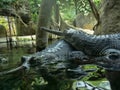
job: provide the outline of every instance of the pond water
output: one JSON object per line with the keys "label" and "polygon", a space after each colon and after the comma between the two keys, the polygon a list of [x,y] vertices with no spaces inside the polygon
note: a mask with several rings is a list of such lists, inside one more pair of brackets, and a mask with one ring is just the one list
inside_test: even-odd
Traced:
{"label": "pond water", "polygon": [[[9,61],[6,63],[2,63],[1,61],[0,66],[0,71],[2,71],[4,69],[9,69],[13,67],[14,67],[21,62],[21,57],[23,56],[32,54],[36,52],[36,50],[34,46],[31,44],[36,41],[25,41],[17,43],[19,44],[19,47],[18,45],[16,49],[16,45],[15,47],[13,44],[14,48],[11,49],[13,50],[11,50],[7,48],[7,44],[6,43],[0,44],[0,57],[3,57],[7,59]],[[57,40],[52,40],[54,41],[49,41],[49,45],[50,44],[56,41]]]}
{"label": "pond water", "polygon": [[14,48],[12,50],[8,50],[5,48],[1,48],[0,52],[0,56],[6,58],[8,61],[6,63],[2,63],[1,61],[0,68],[1,69],[7,69],[11,68],[15,66],[19,63],[20,63],[20,60],[23,55],[28,55],[29,54],[28,51],[29,47],[28,49],[26,48],[16,48],[18,49]]}
{"label": "pond water", "polygon": [[[26,47],[14,48],[11,50],[6,49],[8,48],[3,47],[1,48],[0,49],[0,57],[5,58],[6,61],[7,59],[7,62],[0,62],[0,71],[8,71],[19,66],[21,62],[21,57],[24,55],[29,55],[28,50],[30,49]],[[17,74],[16,72],[15,76],[13,73],[13,75],[11,74],[5,75],[1,75],[0,78],[0,90],[27,90],[28,86],[26,89],[20,89],[26,86],[23,85],[26,85],[27,82],[23,79],[24,77],[23,73],[22,73]]]}

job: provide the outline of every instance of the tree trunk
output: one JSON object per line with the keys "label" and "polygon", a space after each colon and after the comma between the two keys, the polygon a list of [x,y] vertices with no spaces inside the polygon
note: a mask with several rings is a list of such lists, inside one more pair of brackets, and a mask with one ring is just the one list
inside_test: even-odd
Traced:
{"label": "tree trunk", "polygon": [[56,3],[54,7],[55,11],[55,21],[58,25],[59,24],[60,12],[59,8],[59,4]]}
{"label": "tree trunk", "polygon": [[97,29],[96,31],[95,29],[95,34],[105,34],[116,33],[120,32],[120,0],[103,0],[102,5],[103,5],[101,11],[100,16],[101,22]]}
{"label": "tree trunk", "polygon": [[[103,12],[101,14],[101,22],[97,29],[96,31],[95,29],[95,34],[105,34],[116,33],[120,32],[120,0],[104,0],[102,6],[103,4]],[[120,72],[116,71],[106,71],[106,75],[107,79],[111,82],[110,83],[112,90],[120,90]]]}
{"label": "tree trunk", "polygon": [[36,51],[41,51],[42,50],[47,46],[48,42],[48,37],[47,32],[42,31],[41,32],[40,27],[48,27],[49,26],[49,22],[51,17],[52,7],[55,3],[56,0],[42,0],[41,5],[41,6],[39,14],[38,24],[36,34]]}

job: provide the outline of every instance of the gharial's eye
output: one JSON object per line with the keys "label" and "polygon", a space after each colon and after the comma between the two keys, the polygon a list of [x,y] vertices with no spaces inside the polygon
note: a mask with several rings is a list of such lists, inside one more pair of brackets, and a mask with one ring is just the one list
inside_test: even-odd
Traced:
{"label": "gharial's eye", "polygon": [[120,59],[120,55],[116,54],[112,54],[107,57],[110,57],[108,58],[112,60],[116,60]]}

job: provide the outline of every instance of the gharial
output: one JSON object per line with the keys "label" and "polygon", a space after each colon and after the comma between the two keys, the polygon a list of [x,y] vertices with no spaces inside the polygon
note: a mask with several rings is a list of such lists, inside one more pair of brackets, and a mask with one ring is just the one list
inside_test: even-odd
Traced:
{"label": "gharial", "polygon": [[103,64],[107,66],[109,65],[109,68],[117,70],[119,69],[120,71],[120,33],[116,34],[100,35],[91,35],[86,33],[81,30],[76,30],[72,29],[64,30],[64,32],[53,30],[43,27],[41,27],[41,30],[45,31],[61,36],[63,36],[63,39],[74,47],[76,50],[84,52],[85,54],[91,57],[102,57],[101,59],[103,59],[103,57],[108,60],[109,61],[111,62],[109,64],[105,63]]}

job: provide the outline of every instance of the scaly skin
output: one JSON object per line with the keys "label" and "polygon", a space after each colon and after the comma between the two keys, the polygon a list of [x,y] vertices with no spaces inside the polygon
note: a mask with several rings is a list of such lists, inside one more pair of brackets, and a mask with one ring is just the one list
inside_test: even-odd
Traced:
{"label": "scaly skin", "polygon": [[70,29],[63,32],[63,33],[59,31],[59,32],[45,28],[42,28],[42,30],[46,31],[62,36],[64,36],[64,40],[68,42],[70,44],[75,48],[80,51],[82,51],[86,54],[90,56],[96,56],[104,54],[103,52],[108,49],[115,49],[120,50],[120,34],[116,34],[104,35],[91,35],[79,30]]}

